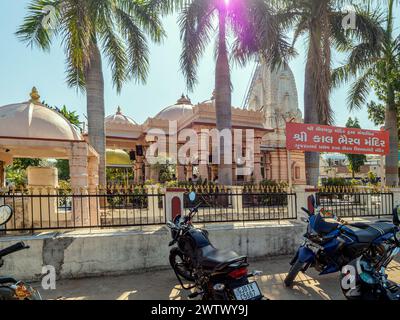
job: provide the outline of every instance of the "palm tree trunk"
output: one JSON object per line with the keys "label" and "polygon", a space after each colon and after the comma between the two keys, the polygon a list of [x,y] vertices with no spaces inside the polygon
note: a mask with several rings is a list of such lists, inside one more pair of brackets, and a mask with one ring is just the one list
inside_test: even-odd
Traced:
{"label": "palm tree trunk", "polygon": [[[305,123],[314,124],[319,124],[318,113],[318,108],[315,97],[316,97],[315,87],[316,89],[315,80],[313,76],[314,73],[313,68],[315,68],[314,55],[314,51],[312,41],[310,44],[306,66],[305,75],[304,102],[304,112],[305,114],[304,119]],[[306,180],[308,185],[313,186],[317,186],[318,182],[319,172],[319,160],[320,154],[316,152],[305,152]]]}
{"label": "palm tree trunk", "polygon": [[[224,9],[221,9],[219,13],[219,32],[218,55],[216,63],[215,85],[216,95],[216,120],[217,128],[220,132],[224,129],[232,130],[231,99],[231,89],[230,70],[226,42],[226,13]],[[222,144],[220,140],[220,164],[218,168],[218,178],[220,183],[226,185],[232,185],[232,163],[226,163],[224,158],[225,154],[224,145],[226,141]]]}
{"label": "palm tree trunk", "polygon": [[[390,137],[389,146],[389,154],[386,156],[385,167],[386,185],[391,186],[397,186],[399,181],[398,176],[398,151],[399,147],[398,128],[398,122],[397,107],[395,101],[395,90],[389,79],[387,86],[387,95],[385,115],[385,127],[389,132]],[[394,0],[388,0],[388,14],[386,36],[391,42],[393,38],[394,4]],[[385,74],[389,74],[395,62],[392,55],[391,44],[386,49],[386,66],[388,67]]]}
{"label": "palm tree trunk", "polygon": [[395,102],[395,94],[393,88],[389,84],[388,93],[388,98],[386,106],[385,119],[385,127],[389,132],[390,137],[389,148],[389,154],[386,156],[385,167],[386,185],[391,186],[397,186],[399,181],[398,176],[398,144],[399,146],[398,129],[397,110]]}
{"label": "palm tree trunk", "polygon": [[89,142],[98,153],[100,157],[99,170],[99,183],[102,187],[106,185],[105,165],[105,128],[104,121],[105,117],[104,98],[104,83],[101,57],[100,52],[96,44],[93,44],[91,48],[90,57],[90,64],[86,71],[86,83],[87,105],[88,127],[88,132]]}

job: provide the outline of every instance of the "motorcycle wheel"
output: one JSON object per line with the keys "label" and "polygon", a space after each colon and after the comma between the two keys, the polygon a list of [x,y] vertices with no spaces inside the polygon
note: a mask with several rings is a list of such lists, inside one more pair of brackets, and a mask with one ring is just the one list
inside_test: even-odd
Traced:
{"label": "motorcycle wheel", "polygon": [[184,255],[179,248],[175,248],[171,250],[169,258],[170,264],[173,269],[177,272],[177,274],[186,280],[192,282],[196,281],[195,280],[193,276],[193,272],[185,258]]}
{"label": "motorcycle wheel", "polygon": [[298,260],[296,260],[296,261],[292,266],[289,271],[289,272],[284,281],[284,283],[286,287],[290,287],[292,286],[295,279],[299,272],[303,269],[304,265],[304,263],[303,263]]}

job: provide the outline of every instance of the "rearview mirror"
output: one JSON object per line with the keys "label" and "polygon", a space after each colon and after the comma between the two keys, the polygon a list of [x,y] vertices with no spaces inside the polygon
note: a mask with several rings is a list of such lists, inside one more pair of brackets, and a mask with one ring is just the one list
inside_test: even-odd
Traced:
{"label": "rearview mirror", "polygon": [[13,213],[13,209],[9,206],[7,205],[4,205],[0,206],[0,226],[3,225],[5,225],[11,218]]}
{"label": "rearview mirror", "polygon": [[393,213],[393,223],[398,226],[400,225],[400,206],[398,206],[394,208]]}
{"label": "rearview mirror", "polygon": [[192,192],[189,193],[189,200],[192,202],[194,202],[196,198],[196,193],[192,191]]}

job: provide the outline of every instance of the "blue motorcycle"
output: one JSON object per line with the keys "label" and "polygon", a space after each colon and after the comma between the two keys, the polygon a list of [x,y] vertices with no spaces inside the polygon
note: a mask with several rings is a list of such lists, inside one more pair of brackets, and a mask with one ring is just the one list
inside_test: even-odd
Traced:
{"label": "blue motorcycle", "polygon": [[359,257],[364,256],[373,256],[381,249],[380,244],[393,237],[395,226],[391,221],[380,221],[373,223],[355,223],[349,224],[332,214],[326,211],[322,208],[317,208],[314,196],[308,197],[308,209],[302,208],[303,211],[307,213],[308,217],[305,221],[308,224],[304,242],[300,247],[291,262],[291,268],[284,282],[286,286],[291,287],[294,281],[299,272],[305,272],[308,268],[313,267],[322,275],[338,272],[345,266]]}
{"label": "blue motorcycle", "polygon": [[386,272],[387,268],[393,260],[400,252],[400,206],[393,209],[393,232],[378,238],[373,241],[373,246],[374,250],[354,260],[341,271],[341,288],[347,300],[385,300],[400,301],[400,285],[390,280]]}

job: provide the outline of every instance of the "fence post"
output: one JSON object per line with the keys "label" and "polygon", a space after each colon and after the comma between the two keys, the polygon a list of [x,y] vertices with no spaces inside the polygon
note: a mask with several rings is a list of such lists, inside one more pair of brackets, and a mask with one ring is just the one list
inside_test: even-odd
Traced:
{"label": "fence post", "polygon": [[[312,186],[302,185],[297,185],[293,187],[296,194],[297,202],[296,200],[297,205],[296,206],[292,205],[289,201],[289,212],[291,217],[297,216],[297,221],[301,221],[302,216],[303,218],[305,214],[301,208],[303,207],[307,208],[307,200],[310,195],[314,195],[316,198],[316,194],[318,191],[318,189]],[[293,213],[292,210],[297,210]],[[289,199],[291,198],[295,198],[293,197],[289,197]],[[291,201],[295,201],[294,199]]]}
{"label": "fence post", "polygon": [[243,211],[243,187],[241,186],[232,186],[231,188],[233,196],[232,203],[233,201],[233,207],[234,213],[241,214]]}
{"label": "fence post", "polygon": [[[389,195],[391,192],[393,195],[393,202],[389,200],[386,201],[391,205],[393,204],[393,208],[390,209],[392,209],[396,207],[396,206],[400,206],[400,188],[392,188],[387,191],[389,194],[387,194],[386,197],[389,197]],[[392,214],[391,210],[389,213],[388,211],[388,215],[390,215]]]}
{"label": "fence post", "polygon": [[170,221],[172,220],[178,215],[184,214],[184,194],[186,190],[182,188],[166,188],[165,195],[165,202],[166,200],[165,207],[166,221]]}
{"label": "fence post", "polygon": [[393,194],[393,203],[395,207],[400,205],[400,188],[391,188],[389,192],[392,192]]}
{"label": "fence post", "polygon": [[154,214],[155,217],[158,212],[159,212],[158,199],[155,195],[157,194],[156,191],[158,192],[158,186],[154,185],[148,185],[150,186],[145,186],[147,194],[148,202],[148,212]]}
{"label": "fence post", "polygon": [[[2,225],[4,226],[0,226],[0,236],[3,235],[7,234],[6,233],[5,228],[6,230],[6,225]],[[5,203],[5,198],[1,197],[0,198],[0,205],[4,205],[5,204],[4,201]],[[4,192],[0,190],[1,194],[2,193]]]}

